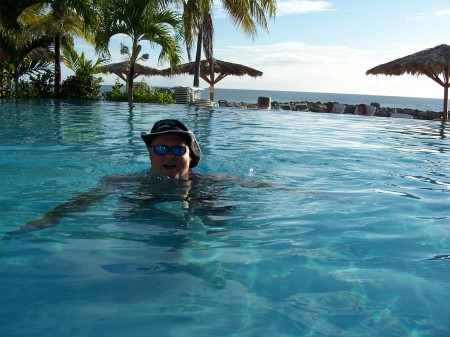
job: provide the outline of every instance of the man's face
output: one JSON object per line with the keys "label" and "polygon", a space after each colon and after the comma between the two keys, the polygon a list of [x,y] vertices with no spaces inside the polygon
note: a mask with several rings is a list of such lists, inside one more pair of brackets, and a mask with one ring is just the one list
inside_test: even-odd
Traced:
{"label": "man's face", "polygon": [[[188,145],[183,137],[177,134],[172,133],[168,133],[157,136],[153,140],[151,145],[148,149],[151,163],[151,172],[154,173],[164,175],[176,179],[188,177],[189,173],[189,167],[191,159]],[[175,146],[182,146],[186,147],[186,153],[180,156],[174,155],[170,149],[166,155],[158,155],[154,150],[154,146],[165,146],[171,148]]]}

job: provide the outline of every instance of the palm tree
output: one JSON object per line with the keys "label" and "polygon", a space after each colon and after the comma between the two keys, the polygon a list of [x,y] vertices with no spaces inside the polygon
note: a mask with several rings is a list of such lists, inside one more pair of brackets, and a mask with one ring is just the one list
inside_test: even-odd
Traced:
{"label": "palm tree", "polygon": [[100,73],[100,67],[106,63],[107,59],[103,57],[99,57],[95,62],[91,60],[86,59],[84,52],[78,54],[73,45],[68,45],[63,47],[62,52],[64,58],[64,62],[66,66],[76,74],[82,74],[91,75]]}
{"label": "palm tree", "polygon": [[[197,46],[195,62],[196,62],[196,71],[194,77],[194,86],[199,86],[199,72],[201,56],[201,51],[203,46],[206,59],[213,59],[213,24],[211,15],[211,11],[213,0],[180,0],[183,4],[183,14],[186,43],[189,57],[195,36],[197,39]],[[236,26],[242,29],[246,34],[252,38],[256,37],[257,33],[257,25],[261,26],[266,31],[268,31],[267,17],[271,18],[275,17],[276,11],[276,0],[221,0],[224,10],[234,22]]]}
{"label": "palm tree", "polygon": [[106,2],[101,24],[95,39],[98,52],[103,53],[109,56],[109,43],[111,38],[117,34],[125,34],[131,39],[131,43],[129,61],[130,66],[127,86],[128,96],[128,102],[131,103],[133,99],[133,82],[134,68],[142,48],[141,42],[148,41],[152,45],[159,45],[161,49],[158,59],[159,63],[166,61],[170,62],[171,67],[174,67],[180,63],[181,53],[178,43],[177,36],[181,27],[181,21],[177,14],[173,11],[165,8],[163,2],[158,0],[114,0]]}
{"label": "palm tree", "polygon": [[21,33],[10,31],[0,28],[0,67],[4,70],[9,69],[8,71],[13,79],[16,90],[17,90],[19,78],[24,75],[36,74],[47,71],[50,64],[51,63],[42,56],[49,55],[44,46],[49,46],[51,43],[51,38],[45,35],[37,36],[29,32]]}
{"label": "palm tree", "polygon": [[18,19],[21,13],[27,8],[33,5],[36,2],[32,0],[2,0],[0,4],[0,26],[8,30],[16,30],[20,28],[20,25]]}
{"label": "palm tree", "polygon": [[35,26],[37,30],[44,31],[53,38],[54,50],[55,77],[54,94],[55,98],[59,96],[61,80],[61,46],[67,44],[72,44],[73,35],[79,37],[89,40],[89,30],[95,29],[96,19],[97,17],[94,10],[93,0],[27,0],[22,2],[23,4],[16,11],[20,11],[19,21]]}

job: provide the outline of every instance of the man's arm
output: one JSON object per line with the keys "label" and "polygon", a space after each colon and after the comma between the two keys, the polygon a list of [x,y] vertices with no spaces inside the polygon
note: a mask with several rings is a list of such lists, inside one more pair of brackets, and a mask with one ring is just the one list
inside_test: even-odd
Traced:
{"label": "man's arm", "polygon": [[109,195],[108,190],[101,186],[99,186],[89,191],[78,195],[66,202],[57,206],[52,210],[44,214],[42,218],[28,222],[17,230],[9,232],[7,234],[20,234],[47,228],[52,227],[59,223],[61,219],[75,212],[83,212],[91,205]]}
{"label": "man's arm", "polygon": [[142,175],[111,175],[103,178],[96,187],[89,191],[78,195],[66,202],[57,206],[52,210],[44,214],[42,218],[28,222],[17,230],[9,232],[7,234],[19,234],[52,227],[59,223],[61,219],[74,213],[82,212],[87,210],[89,206],[115,192],[120,185],[127,186],[133,185],[138,181],[142,179]]}

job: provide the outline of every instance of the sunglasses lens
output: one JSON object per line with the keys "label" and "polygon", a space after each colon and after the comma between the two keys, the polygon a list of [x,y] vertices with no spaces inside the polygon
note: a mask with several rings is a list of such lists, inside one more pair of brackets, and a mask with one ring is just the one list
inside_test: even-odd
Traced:
{"label": "sunglasses lens", "polygon": [[153,151],[158,155],[163,156],[167,155],[170,150],[175,156],[182,156],[185,154],[187,150],[185,146],[178,146],[170,147],[162,145],[158,145],[153,147]]}
{"label": "sunglasses lens", "polygon": [[175,146],[171,148],[172,153],[176,156],[181,156],[185,154],[186,152],[186,147],[184,146]]}
{"label": "sunglasses lens", "polygon": [[169,148],[167,146],[163,146],[162,145],[158,146],[154,146],[153,149],[156,154],[161,156],[165,155],[169,152]]}

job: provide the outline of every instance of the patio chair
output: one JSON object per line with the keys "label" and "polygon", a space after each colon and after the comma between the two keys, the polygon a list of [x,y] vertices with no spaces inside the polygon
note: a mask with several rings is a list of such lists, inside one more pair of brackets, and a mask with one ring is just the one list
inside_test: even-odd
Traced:
{"label": "patio chair", "polygon": [[[374,115],[377,110],[377,108],[375,106],[371,105],[366,105],[366,111],[367,115],[365,116],[374,116]],[[356,115],[358,115],[358,104],[355,108],[354,113]]]}
{"label": "patio chair", "polygon": [[279,105],[279,109],[282,110],[292,110],[291,106],[289,106],[291,105],[286,103],[282,103],[280,104]]}
{"label": "patio chair", "polygon": [[374,116],[375,112],[377,111],[377,107],[376,107],[372,105],[368,105],[366,106],[367,112],[367,116]]}
{"label": "patio chair", "polygon": [[174,93],[173,97],[176,103],[179,104],[189,104],[193,102],[194,100],[191,88],[187,87],[176,87]]}
{"label": "patio chair", "polygon": [[390,117],[393,118],[398,118],[411,119],[415,118],[413,116],[409,114],[401,113],[393,112],[395,113],[391,113]]}
{"label": "patio chair", "polygon": [[335,104],[337,103],[333,104],[333,108],[331,112],[337,114],[343,114],[346,108],[346,105],[344,104]]}
{"label": "patio chair", "polygon": [[193,104],[197,106],[211,106],[213,105],[211,101],[209,100],[211,99],[198,99],[196,100],[195,100]]}
{"label": "patio chair", "polygon": [[306,112],[309,111],[308,105],[306,104],[300,103],[302,104],[297,104],[296,106],[296,110],[298,111],[302,111]]}

